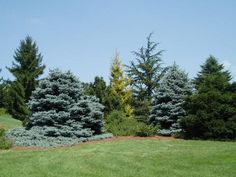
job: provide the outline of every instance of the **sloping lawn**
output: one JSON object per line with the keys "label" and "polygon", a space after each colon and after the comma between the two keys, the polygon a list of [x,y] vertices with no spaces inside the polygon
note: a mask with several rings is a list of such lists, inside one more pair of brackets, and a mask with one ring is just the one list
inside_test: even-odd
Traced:
{"label": "sloping lawn", "polygon": [[9,115],[1,115],[0,118],[0,128],[9,129],[17,127],[22,126],[22,122],[18,120],[14,119]]}
{"label": "sloping lawn", "polygon": [[67,147],[50,149],[26,150],[19,150],[14,149],[5,151],[0,151],[0,176],[3,177],[86,177],[235,177],[236,171],[236,142],[191,141],[177,140],[157,140],[147,139],[145,140],[127,140],[107,142],[102,141],[94,143],[87,143],[72,147]]}

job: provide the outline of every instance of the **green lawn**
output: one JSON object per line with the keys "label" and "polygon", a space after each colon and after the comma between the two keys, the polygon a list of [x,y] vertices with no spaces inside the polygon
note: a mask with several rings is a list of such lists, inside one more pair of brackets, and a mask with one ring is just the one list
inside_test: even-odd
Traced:
{"label": "green lawn", "polygon": [[190,141],[178,140],[129,140],[131,141],[100,142],[93,144],[82,144],[77,146],[42,150],[10,150],[0,151],[0,176],[3,177],[235,177],[236,173],[236,142],[230,142]]}
{"label": "green lawn", "polygon": [[18,120],[14,119],[9,115],[1,115],[0,118],[0,128],[8,129],[17,127],[22,126],[22,122]]}

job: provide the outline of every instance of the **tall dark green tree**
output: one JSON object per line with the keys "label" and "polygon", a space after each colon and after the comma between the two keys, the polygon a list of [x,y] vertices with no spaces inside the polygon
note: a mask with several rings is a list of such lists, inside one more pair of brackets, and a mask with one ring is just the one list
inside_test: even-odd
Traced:
{"label": "tall dark green tree", "polygon": [[164,50],[157,51],[158,43],[152,41],[152,34],[151,32],[147,38],[147,42],[146,46],[141,47],[138,51],[133,51],[133,53],[135,57],[135,62],[133,61],[132,60],[129,66],[127,66],[127,72],[131,79],[131,83],[133,90],[133,94],[132,105],[135,109],[134,108],[134,113],[135,117],[138,121],[147,123],[147,121],[149,114],[151,106],[151,97],[154,89],[158,87],[159,82],[161,75],[162,70],[161,65],[161,58],[163,51]]}
{"label": "tall dark green tree", "polygon": [[26,104],[29,100],[33,90],[35,90],[38,83],[38,78],[43,72],[45,65],[42,65],[42,55],[38,51],[37,45],[30,36],[26,36],[25,40],[20,41],[20,46],[15,52],[14,59],[16,60],[12,64],[12,68],[6,68],[15,76],[15,80],[11,82],[8,82],[6,97],[6,105],[8,112],[18,119],[25,121],[27,116],[28,112]]}
{"label": "tall dark green tree", "polygon": [[90,83],[87,89],[87,93],[90,95],[95,95],[98,99],[99,97],[99,101],[102,103],[106,102],[105,101],[106,94],[106,90],[107,88],[106,83],[103,78],[103,77],[96,76],[93,83]]}
{"label": "tall dark green tree", "polygon": [[96,76],[93,83],[89,83],[86,87],[85,85],[85,93],[89,95],[93,95],[97,97],[102,105],[104,105],[104,111],[105,115],[106,115],[113,110],[113,99],[111,95],[110,87],[106,85],[106,83],[103,78],[103,77]]}
{"label": "tall dark green tree", "polygon": [[29,113],[29,111],[25,102],[24,88],[22,87],[21,83],[16,80],[17,81],[6,81],[4,85],[4,102],[3,100],[4,106],[7,110],[13,117],[22,121],[26,121],[26,118]]}
{"label": "tall dark green tree", "polygon": [[200,71],[195,79],[196,89],[196,93],[186,99],[186,106],[187,116],[181,120],[181,124],[184,131],[184,135],[188,138],[218,139],[236,139],[236,121],[235,92],[236,90],[234,85],[230,83],[231,77],[230,73],[224,70],[224,66],[221,64],[219,64],[216,58],[211,55],[202,66]]}
{"label": "tall dark green tree", "polygon": [[142,100],[146,99],[150,100],[154,89],[157,87],[160,79],[160,74],[162,70],[161,65],[161,58],[163,51],[164,50],[157,51],[157,46],[158,48],[159,43],[153,42],[151,38],[152,36],[152,32],[147,38],[147,43],[145,47],[141,47],[138,51],[134,51],[133,53],[135,56],[136,62],[132,61],[131,62],[129,67],[128,65],[128,71],[127,69],[128,74],[131,78],[131,82],[135,96]]}
{"label": "tall dark green tree", "polygon": [[24,92],[24,98],[23,98],[27,103],[33,91],[36,87],[38,83],[38,79],[41,74],[43,74],[43,70],[45,69],[45,65],[42,65],[42,55],[38,52],[38,48],[37,45],[29,35],[25,39],[20,42],[20,46],[19,47],[15,52],[14,58],[15,60],[12,65],[12,67],[7,69],[15,76],[15,77],[18,83],[22,85]]}

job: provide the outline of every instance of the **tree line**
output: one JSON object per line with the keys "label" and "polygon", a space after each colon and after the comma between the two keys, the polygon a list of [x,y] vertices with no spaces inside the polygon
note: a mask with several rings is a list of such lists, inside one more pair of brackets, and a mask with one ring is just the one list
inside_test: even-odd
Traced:
{"label": "tree line", "polygon": [[[119,135],[118,128],[126,131],[134,126],[138,125],[142,127],[139,133],[144,134],[150,129],[154,130],[156,134],[167,136],[178,136],[186,138],[215,139],[236,139],[236,83],[232,81],[232,76],[214,56],[210,55],[202,65],[200,70],[194,79],[189,79],[187,73],[183,70],[176,63],[167,67],[163,67],[162,55],[164,54],[164,50],[158,50],[159,43],[152,41],[152,32],[147,38],[146,45],[133,52],[134,60],[127,65],[124,65],[118,52],[115,53],[110,70],[110,82],[106,83],[103,77],[96,76],[93,82],[89,83],[82,83],[86,95],[96,96],[104,107],[105,122],[108,122],[106,127],[111,133]],[[20,44],[19,48],[15,51],[14,60],[11,67],[7,67],[14,77],[13,81],[1,79],[0,90],[0,107],[5,108],[9,114],[27,124],[29,117],[31,113],[27,105],[31,99],[32,93],[38,86],[40,74],[41,76],[46,66],[42,61],[43,57],[39,51],[36,42],[28,35]],[[127,136],[130,133],[125,132]]]}

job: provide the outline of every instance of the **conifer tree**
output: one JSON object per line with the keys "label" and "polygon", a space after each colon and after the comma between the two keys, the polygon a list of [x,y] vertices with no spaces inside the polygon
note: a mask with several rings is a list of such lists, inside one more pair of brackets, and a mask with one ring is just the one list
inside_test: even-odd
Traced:
{"label": "conifer tree", "polygon": [[146,47],[141,47],[136,53],[134,50],[133,54],[135,55],[137,64],[136,62],[131,61],[130,66],[128,66],[128,68],[127,72],[131,79],[131,83],[133,87],[133,91],[135,96],[138,97],[138,100],[151,100],[152,93],[155,88],[157,88],[160,78],[161,70],[161,58],[163,51],[164,50],[158,51],[156,51],[157,47],[160,43],[156,43],[151,40],[152,34],[152,32],[147,38],[147,43]]}
{"label": "conifer tree", "polygon": [[38,82],[38,77],[42,74],[45,67],[45,65],[42,65],[42,55],[38,52],[38,48],[36,44],[30,36],[27,36],[25,39],[20,42],[20,46],[19,47],[15,52],[14,58],[15,60],[13,63],[11,68],[7,69],[13,74],[16,79],[16,81],[22,85],[24,93],[24,98],[23,98],[27,103],[29,99]]}
{"label": "conifer tree", "polygon": [[29,111],[25,102],[25,95],[24,89],[20,82],[16,81],[7,81],[7,82],[4,86],[4,106],[7,110],[13,117],[22,121],[23,121],[24,124],[27,119],[27,115],[29,114]]}
{"label": "conifer tree", "polygon": [[179,119],[186,114],[186,113],[183,107],[184,103],[184,100],[187,95],[191,94],[192,88],[186,73],[180,69],[178,65],[174,64],[173,66],[169,67],[160,82],[160,86],[157,88],[153,98],[151,114],[149,119],[149,123],[156,125],[160,125],[160,129],[158,133],[162,135],[166,135],[168,136],[180,132],[181,128],[179,124]]}
{"label": "conifer tree", "polygon": [[131,79],[131,84],[133,92],[132,105],[134,108],[134,114],[136,119],[141,122],[147,123],[149,114],[150,113],[151,103],[151,99],[153,92],[153,90],[157,88],[159,83],[160,78],[162,69],[161,66],[161,58],[163,51],[164,50],[157,51],[158,43],[152,41],[152,33],[150,33],[150,34],[147,38],[147,43],[145,47],[141,47],[138,51],[134,51],[133,53],[135,57],[136,62],[132,61],[131,62],[129,66],[127,66],[127,72]]}
{"label": "conifer tree", "polygon": [[49,76],[45,79],[41,81],[39,86],[33,93],[32,98],[29,102],[29,107],[32,113],[29,123],[27,125],[28,129],[34,126],[51,126],[60,129],[64,126],[64,127],[69,126],[67,129],[72,131],[80,128],[81,126],[88,129],[88,135],[101,133],[102,129],[103,121],[103,114],[101,111],[103,107],[98,101],[97,98],[89,96],[85,96],[83,90],[82,86],[75,76],[70,72],[63,73],[57,69],[55,70],[51,70]]}
{"label": "conifer tree", "polygon": [[99,103],[97,98],[93,96],[89,96],[85,95],[80,81],[70,72],[62,72],[57,69],[50,71],[49,76],[39,82],[39,85],[33,93],[31,99],[28,104],[31,112],[28,123],[27,123],[25,128],[19,128],[11,130],[8,134],[9,138],[12,138],[15,142],[17,144],[29,146],[53,146],[76,143],[94,138],[103,138],[103,136],[96,136],[103,133],[103,111],[102,113],[103,106]]}
{"label": "conifer tree", "polygon": [[111,72],[110,85],[110,92],[114,99],[113,102],[115,109],[124,111],[127,116],[131,118],[133,113],[133,110],[130,105],[132,95],[132,91],[130,87],[129,88],[130,83],[130,79],[126,76],[125,75],[123,69],[123,65],[121,64],[121,60],[119,54],[116,52],[115,56],[112,62]]}
{"label": "conifer tree", "polygon": [[236,139],[236,121],[235,92],[234,85],[230,83],[231,77],[230,73],[224,70],[224,66],[218,63],[217,59],[213,56],[210,56],[202,66],[200,71],[195,79],[196,89],[196,93],[186,99],[186,106],[187,116],[181,119],[181,124],[183,128],[185,137],[190,138],[217,139]]}
{"label": "conifer tree", "polygon": [[103,106],[104,104],[104,114],[106,115],[110,113],[115,107],[113,105],[113,99],[111,94],[110,87],[106,85],[106,83],[103,78],[104,77],[100,77],[96,76],[93,83],[91,83],[86,86],[85,87],[85,91],[88,95],[92,95],[96,96],[99,100],[99,101]]}
{"label": "conifer tree", "polygon": [[105,105],[107,93],[106,91],[107,89],[106,83],[103,78],[103,77],[96,76],[93,83],[89,83],[85,89],[85,91],[88,95],[92,95],[96,96],[99,100],[100,103],[104,105]]}

